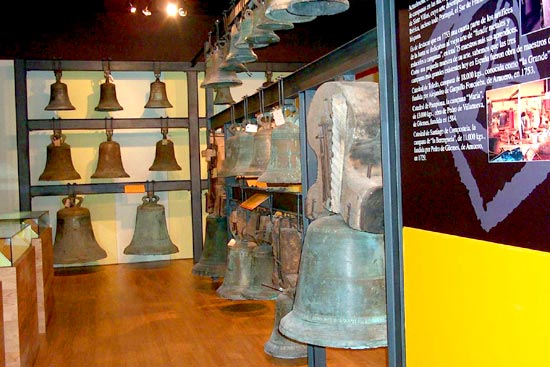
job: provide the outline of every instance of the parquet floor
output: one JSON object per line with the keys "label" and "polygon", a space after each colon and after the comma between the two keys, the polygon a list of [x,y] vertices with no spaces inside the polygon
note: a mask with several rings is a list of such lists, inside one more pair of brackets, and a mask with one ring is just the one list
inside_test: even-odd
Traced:
{"label": "parquet floor", "polygon": [[[56,269],[54,280],[55,309],[48,325],[46,334],[41,336],[40,349],[34,367],[231,367],[308,366],[307,358],[293,359],[274,358],[266,354],[262,348],[269,339],[274,325],[275,300],[252,300],[236,301],[220,298],[215,291],[224,279],[216,280],[191,274],[193,263],[191,259],[88,267]],[[383,367],[387,364],[386,349],[354,350],[326,348],[326,367]]]}

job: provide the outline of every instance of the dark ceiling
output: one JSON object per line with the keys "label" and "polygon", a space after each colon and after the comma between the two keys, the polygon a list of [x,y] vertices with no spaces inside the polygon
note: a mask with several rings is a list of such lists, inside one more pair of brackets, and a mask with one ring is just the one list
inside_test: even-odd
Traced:
{"label": "dark ceiling", "polygon": [[[166,0],[153,0],[150,7],[153,13],[150,17],[129,13],[129,0],[91,0],[84,2],[68,0],[31,2],[32,6],[22,2],[3,7],[0,24],[0,59],[11,59],[113,60],[122,61],[147,61],[152,60],[186,62],[203,60],[201,50],[210,32],[215,30],[215,20],[223,21],[223,14],[232,7],[232,1],[216,0],[184,0],[183,7],[189,12],[186,17],[169,18],[159,9]],[[255,49],[259,62],[309,62],[316,59],[376,26],[376,15],[374,1],[350,0],[350,8],[343,13],[320,17],[308,23],[295,24],[292,30],[276,32],[281,41],[266,48]],[[146,0],[133,0],[133,4],[142,9],[150,2]]]}

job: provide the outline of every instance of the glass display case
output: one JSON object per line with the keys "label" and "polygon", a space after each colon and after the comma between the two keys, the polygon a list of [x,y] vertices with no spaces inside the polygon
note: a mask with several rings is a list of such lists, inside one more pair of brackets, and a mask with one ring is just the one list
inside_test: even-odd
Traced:
{"label": "glass display case", "polygon": [[31,245],[32,239],[38,237],[37,233],[33,231],[31,226],[27,223],[11,220],[0,220],[0,267],[6,267],[13,266],[14,264],[24,253]]}
{"label": "glass display case", "polygon": [[16,221],[29,224],[34,232],[39,235],[45,230],[50,227],[50,220],[48,211],[24,211],[22,212],[15,212],[3,214],[0,214],[0,221]]}

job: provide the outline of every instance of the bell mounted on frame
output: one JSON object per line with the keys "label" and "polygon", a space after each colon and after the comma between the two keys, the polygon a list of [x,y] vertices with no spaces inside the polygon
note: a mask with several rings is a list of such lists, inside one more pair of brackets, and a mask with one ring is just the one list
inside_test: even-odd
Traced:
{"label": "bell mounted on frame", "polygon": [[276,20],[266,17],[266,4],[262,1],[253,0],[257,7],[255,13],[256,27],[262,29],[274,31],[283,30],[290,30],[294,28],[294,24],[288,21]]}
{"label": "bell mounted on frame", "polygon": [[55,69],[54,74],[56,79],[55,83],[51,84],[50,89],[50,99],[49,103],[45,108],[45,110],[55,111],[66,110],[75,110],[75,108],[72,104],[69,99],[68,93],[68,89],[66,84],[61,82],[62,73],[61,69]]}
{"label": "bell mounted on frame", "polygon": [[54,133],[50,136],[51,142],[47,147],[47,161],[43,172],[39,177],[39,181],[48,181],[69,180],[80,179],[81,177],[79,173],[75,170],[72,160],[71,153],[71,148],[69,144],[65,143],[65,135],[59,130],[54,130]]}
{"label": "bell mounted on frame", "polygon": [[220,88],[215,88],[215,97],[213,103],[215,105],[224,105],[228,104],[230,105],[234,103],[236,103],[235,102],[232,97],[229,87],[218,87]]}
{"label": "bell mounted on frame", "polygon": [[98,162],[94,173],[90,178],[120,178],[131,177],[125,171],[123,165],[121,156],[120,145],[118,142],[112,140],[113,130],[111,129],[106,129],[107,140],[101,143],[99,147],[99,153]]}
{"label": "bell mounted on frame", "polygon": [[109,68],[108,67],[104,69],[105,83],[101,84],[100,89],[100,99],[98,104],[95,108],[96,111],[116,111],[123,110],[123,107],[119,103],[117,99],[116,92],[115,84],[111,82],[112,78]]}
{"label": "bell mounted on frame", "polygon": [[182,169],[177,162],[175,155],[174,144],[171,140],[167,138],[168,131],[168,127],[162,127],[161,131],[163,138],[156,143],[155,157],[152,165],[150,166],[149,171],[176,171]]}
{"label": "bell mounted on frame", "polygon": [[144,107],[145,108],[173,108],[172,104],[168,100],[166,90],[166,84],[160,80],[160,71],[155,73],[155,81],[150,84],[150,93],[148,101]]}
{"label": "bell mounted on frame", "polygon": [[311,21],[317,18],[315,16],[309,16],[297,15],[290,12],[288,8],[292,0],[266,0],[266,8],[265,17],[275,20],[294,23],[302,23]]}
{"label": "bell mounted on frame", "polygon": [[288,9],[290,13],[305,16],[315,16],[334,15],[345,11],[349,9],[349,0],[291,0]]}

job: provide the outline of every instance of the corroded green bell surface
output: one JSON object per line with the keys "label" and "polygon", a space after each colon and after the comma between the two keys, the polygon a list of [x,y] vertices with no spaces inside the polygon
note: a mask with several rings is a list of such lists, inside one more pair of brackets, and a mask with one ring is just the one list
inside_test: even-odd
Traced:
{"label": "corroded green bell surface", "polygon": [[274,287],[272,283],[272,277],[274,269],[274,259],[272,246],[267,244],[262,244],[256,247],[255,247],[252,253],[251,276],[249,286],[242,293],[246,299],[267,300],[277,298],[278,292]]}
{"label": "corroded green bell surface", "polygon": [[245,131],[241,131],[237,136],[238,140],[236,144],[238,144],[238,153],[235,164],[231,170],[226,174],[229,176],[244,176],[248,170],[251,163],[253,157],[254,141],[254,137],[255,133],[250,133]]}
{"label": "corroded green bell surface", "polygon": [[218,177],[227,177],[231,176],[232,171],[234,167],[237,162],[239,151],[239,145],[238,145],[240,132],[236,132],[235,135],[228,137],[225,142],[225,155],[224,159],[221,163],[221,167],[218,173]]}
{"label": "corroded green bell surface", "polygon": [[296,184],[301,182],[301,174],[299,128],[293,123],[289,122],[273,129],[271,136],[271,147],[270,160],[264,173],[258,179],[258,181],[268,183],[275,183]]}
{"label": "corroded green bell surface", "polygon": [[258,7],[254,10],[254,14],[255,24],[257,28],[275,31],[280,30],[290,30],[294,28],[294,26],[290,21],[275,20],[271,18],[266,17],[266,6],[264,2],[259,2]]}
{"label": "corroded green bell surface", "polygon": [[215,49],[207,56],[206,61],[205,80],[201,83],[200,87],[205,88],[209,88],[230,87],[242,85],[243,82],[239,79],[234,71],[227,71],[220,68],[228,52],[227,47],[225,42],[221,42],[219,47]]}
{"label": "corroded green bell surface", "polygon": [[308,344],[329,347],[355,349],[377,348],[387,345],[386,307],[384,245],[383,235],[355,230],[349,227],[339,214],[319,218],[311,223],[307,230],[301,258],[298,281],[293,309],[281,321],[279,329],[286,337]]}
{"label": "corroded green bell surface", "polygon": [[258,57],[252,50],[250,46],[246,43],[242,44],[241,47],[237,47],[236,44],[241,36],[242,32],[238,31],[235,25],[233,25],[231,33],[231,37],[229,50],[221,67],[222,70],[231,70],[227,68],[229,63],[248,63],[257,61]]}
{"label": "corroded green bell surface", "polygon": [[264,173],[270,161],[271,147],[271,138],[272,130],[269,124],[262,124],[262,125],[254,135],[254,139],[250,163],[244,174],[246,176],[258,177]]}
{"label": "corroded green bell surface", "polygon": [[135,227],[133,237],[130,244],[124,250],[124,254],[141,255],[160,255],[176,253],[179,251],[170,238],[166,224],[165,209],[163,205],[157,203],[160,198],[156,195],[149,194],[142,198],[142,204],[138,206],[136,216]]}
{"label": "corroded green bell surface", "polygon": [[242,300],[246,299],[242,294],[245,289],[249,286],[251,276],[252,258],[252,251],[256,244],[245,240],[237,239],[234,244],[230,245],[228,249],[227,266],[222,285],[216,290],[217,295],[222,298],[237,300]]}
{"label": "corroded green bell surface", "polygon": [[206,276],[214,278],[223,277],[225,274],[227,262],[227,244],[228,240],[227,221],[227,217],[209,214],[206,219],[206,231],[203,249],[200,259],[192,268],[192,274],[200,276]]}
{"label": "corroded green bell surface", "polygon": [[349,0],[292,0],[288,8],[291,13],[304,16],[313,16],[334,15],[345,11],[349,9]]}
{"label": "corroded green bell surface", "polygon": [[90,212],[87,208],[81,207],[83,197],[70,196],[61,200],[65,207],[57,211],[57,222],[53,253],[54,264],[61,264],[84,263],[99,260],[107,257],[106,251],[100,247],[96,240],[92,227]]}
{"label": "corroded green bell surface", "polygon": [[295,23],[302,23],[311,21],[317,18],[314,16],[303,16],[290,13],[288,10],[291,0],[266,0],[266,10],[265,15],[269,18],[275,20],[288,22]]}
{"label": "corroded green bell surface", "polygon": [[307,345],[285,337],[279,330],[280,320],[291,311],[294,299],[285,292],[278,294],[276,300],[275,317],[274,324],[270,338],[264,345],[264,352],[276,358],[289,359],[303,358],[307,356]]}

